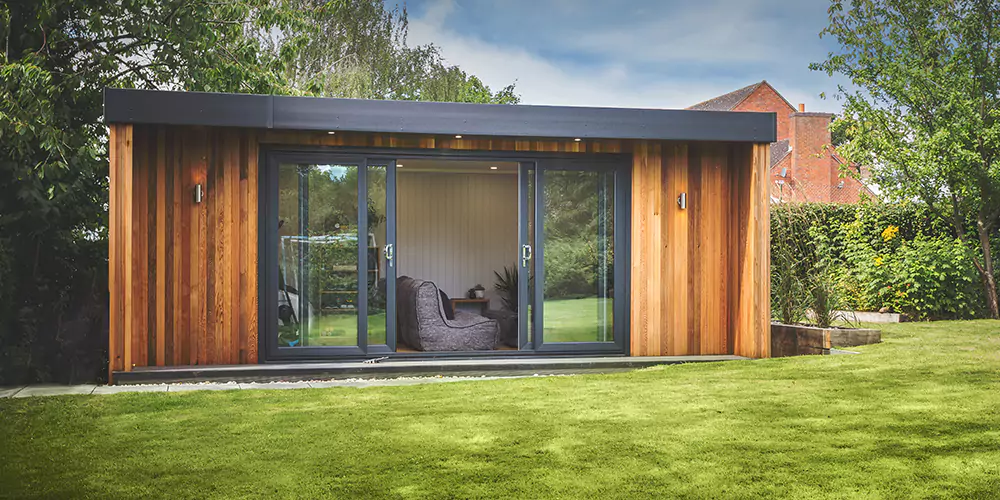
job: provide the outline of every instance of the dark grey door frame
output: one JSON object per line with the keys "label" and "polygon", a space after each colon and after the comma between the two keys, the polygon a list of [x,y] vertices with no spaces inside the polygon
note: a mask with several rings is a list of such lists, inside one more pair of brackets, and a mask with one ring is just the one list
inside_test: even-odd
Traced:
{"label": "dark grey door frame", "polygon": [[[363,232],[362,228],[367,228],[368,169],[369,163],[366,157],[355,155],[335,155],[319,152],[293,152],[277,150],[263,152],[264,161],[261,176],[266,181],[260,184],[261,196],[263,200],[259,226],[265,229],[259,236],[261,243],[261,298],[263,314],[258,316],[265,324],[258,325],[259,335],[263,337],[262,345],[263,359],[267,361],[330,358],[356,358],[391,352],[395,341],[395,279],[387,280],[387,304],[387,323],[386,328],[387,344],[367,346],[368,326],[368,255],[367,232]],[[358,268],[356,280],[358,293],[356,310],[358,323],[357,342],[355,346],[315,346],[281,347],[278,342],[277,328],[278,280],[278,198],[277,194],[278,170],[281,164],[313,165],[334,164],[355,166],[358,170],[357,192],[358,214],[358,227],[357,250]],[[395,199],[390,203],[389,193],[395,194],[394,162],[387,165],[387,211],[395,209]],[[387,222],[387,244],[395,244],[395,217],[392,211],[391,225]],[[389,309],[392,309],[392,321],[389,320]],[[314,204],[323,200],[313,200]],[[300,301],[305,299],[300,295]]]}
{"label": "dark grey door frame", "polygon": [[535,162],[520,162],[518,176],[518,232],[519,236],[517,265],[518,279],[518,349],[524,351],[533,351],[531,333],[532,325],[529,304],[533,305],[530,295],[532,275],[534,240],[531,236],[529,229],[529,218],[534,213],[535,207],[531,202],[530,183],[531,176],[537,172]]}
{"label": "dark grey door frame", "polygon": [[[385,269],[386,291],[386,344],[368,345],[368,354],[387,354],[395,352],[397,334],[396,330],[397,324],[396,296],[397,284],[397,268],[395,255],[396,249],[397,224],[396,175],[396,163],[394,159],[380,161],[369,158],[366,163],[370,166],[386,166],[386,240],[381,250],[386,263]],[[365,186],[365,204],[367,208],[367,186]],[[367,215],[367,209],[363,210]],[[367,328],[367,317],[365,324]]]}
{"label": "dark grey door frame", "polygon": [[[473,358],[488,356],[577,355],[627,355],[630,318],[628,305],[630,278],[628,274],[630,255],[630,197],[631,155],[616,153],[587,154],[554,152],[515,152],[371,148],[316,146],[269,146],[260,149],[259,190],[259,272],[258,336],[260,363],[336,359],[362,359],[374,356],[386,356],[394,359]],[[367,210],[360,209],[367,206],[367,166],[372,165],[389,165],[387,173],[387,244],[396,245],[396,161],[409,158],[469,159],[519,162],[522,171],[527,166],[534,170],[536,194],[533,205],[528,207],[527,178],[521,174],[519,194],[519,245],[527,241],[527,210],[537,211],[540,206],[538,174],[540,168],[575,169],[611,168],[615,170],[616,197],[614,343],[552,343],[541,345],[537,337],[529,338],[530,319],[524,314],[519,315],[519,343],[521,351],[492,351],[405,353],[396,352],[395,290],[396,284],[387,268],[387,343],[382,345],[367,346],[367,312],[359,315],[359,347],[315,347],[293,352],[279,352],[277,344],[277,267],[276,263],[277,213],[277,161],[322,164],[351,164],[359,167],[359,218],[367,219]],[[519,310],[528,311],[527,303],[532,300],[532,310],[536,305],[534,297],[528,298],[528,282],[519,272]],[[367,290],[366,267],[359,262],[359,290]],[[531,244],[533,252],[543,237],[537,227]],[[531,265],[539,266],[540,255],[532,255]],[[391,273],[393,278],[397,275],[394,261]],[[367,292],[358,299],[367,303]],[[366,246],[359,243],[359,257]],[[540,296],[540,287],[535,286],[536,296]]]}
{"label": "dark grey door frame", "polygon": [[[532,339],[535,352],[628,353],[629,307],[629,282],[628,275],[630,247],[630,177],[629,164],[621,162],[552,159],[538,161],[535,168],[533,201],[534,219],[533,261],[534,291],[531,301],[534,328]],[[545,183],[546,171],[591,171],[612,173],[614,180],[614,232],[613,278],[614,282],[613,305],[613,342],[546,342],[544,333],[545,245],[544,231]],[[522,225],[527,225],[527,219],[522,219]]]}

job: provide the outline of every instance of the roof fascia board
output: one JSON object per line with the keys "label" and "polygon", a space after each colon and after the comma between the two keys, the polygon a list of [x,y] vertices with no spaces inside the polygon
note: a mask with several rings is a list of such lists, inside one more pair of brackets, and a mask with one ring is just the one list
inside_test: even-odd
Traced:
{"label": "roof fascia board", "polygon": [[751,113],[712,111],[481,104],[370,100],[212,93],[107,89],[105,93],[105,122],[244,127],[271,129],[341,131],[512,137],[711,141],[755,142],[759,143],[774,142],[776,134],[776,115],[772,113]]}

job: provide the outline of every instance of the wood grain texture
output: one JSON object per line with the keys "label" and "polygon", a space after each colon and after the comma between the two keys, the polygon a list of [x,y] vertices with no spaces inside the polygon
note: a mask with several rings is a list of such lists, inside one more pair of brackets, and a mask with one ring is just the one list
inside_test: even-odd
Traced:
{"label": "wood grain texture", "polygon": [[332,135],[322,132],[308,132],[267,130],[261,132],[259,144],[280,145],[293,145],[364,147],[422,149],[511,151],[540,152],[600,153],[616,153],[627,152],[628,142],[618,140],[590,140],[578,142],[571,140],[530,140],[503,138],[469,138],[457,139],[452,136],[431,136],[407,134],[381,134],[350,132],[342,132]]}
{"label": "wood grain texture", "polygon": [[[397,239],[396,272],[401,276],[433,276],[436,285],[451,297],[464,297],[472,284],[481,283],[487,285],[487,296],[494,299],[493,309],[501,308],[500,300],[490,285],[494,280],[494,271],[510,265],[517,259],[518,213],[518,187],[516,175],[471,174],[447,174],[409,171],[404,167],[397,175]],[[379,242],[384,240],[384,224],[374,231]],[[435,221],[432,227],[428,227],[427,221]]]}
{"label": "wood grain texture", "polygon": [[[766,172],[768,145],[648,141],[548,140],[384,134],[305,132],[111,124],[109,209],[110,370],[132,370],[132,366],[258,363],[258,356],[258,149],[260,145],[373,147],[386,148],[585,153],[632,153],[630,353],[634,355],[684,355],[732,353],[752,357],[769,356],[769,281],[768,206]],[[193,191],[198,183],[205,187],[205,201],[194,204]],[[675,201],[682,191],[688,195],[688,210],[681,210]]]}
{"label": "wood grain texture", "polygon": [[[760,170],[767,162],[767,146],[725,143],[639,143],[633,145],[632,216],[631,354],[636,356],[659,355],[738,354],[751,357],[766,357],[769,340],[769,288],[766,171]],[[676,201],[682,192],[687,194],[687,209],[681,209]]]}
{"label": "wood grain texture", "polygon": [[[203,128],[111,125],[111,158],[109,278],[111,297],[110,371],[127,370],[141,366],[256,363],[257,333],[257,185],[257,144],[245,130],[208,130]],[[204,202],[195,204],[193,193],[196,184],[205,186]]]}
{"label": "wood grain texture", "polygon": [[739,221],[741,225],[740,230],[738,267],[740,284],[736,315],[737,333],[734,344],[734,354],[757,358],[770,356],[770,271],[768,166],[770,150],[768,144],[755,144],[750,148],[751,156],[750,168],[739,169],[743,174],[740,184],[741,207]]}
{"label": "wood grain texture", "polygon": [[126,303],[129,299],[127,273],[129,259],[131,252],[131,240],[129,230],[132,211],[131,196],[126,196],[129,191],[126,187],[131,185],[131,179],[133,148],[133,126],[126,124],[111,124],[110,129],[109,152],[109,252],[109,283],[110,305],[109,330],[109,382],[116,370],[124,370],[131,356],[124,347],[129,336],[128,331],[127,312],[129,308]]}

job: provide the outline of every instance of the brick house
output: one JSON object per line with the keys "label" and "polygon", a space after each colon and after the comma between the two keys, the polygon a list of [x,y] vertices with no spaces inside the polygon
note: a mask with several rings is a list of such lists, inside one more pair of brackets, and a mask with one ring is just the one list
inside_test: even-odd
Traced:
{"label": "brick house", "polygon": [[873,192],[866,186],[867,170],[852,164],[847,174],[842,174],[841,166],[847,163],[832,149],[829,125],[834,115],[830,113],[806,112],[804,104],[799,104],[798,109],[793,106],[765,80],[697,104],[687,108],[692,110],[721,111],[772,112],[777,114],[777,142],[771,143],[770,189],[772,202],[814,202],[857,203],[863,195],[874,196]]}

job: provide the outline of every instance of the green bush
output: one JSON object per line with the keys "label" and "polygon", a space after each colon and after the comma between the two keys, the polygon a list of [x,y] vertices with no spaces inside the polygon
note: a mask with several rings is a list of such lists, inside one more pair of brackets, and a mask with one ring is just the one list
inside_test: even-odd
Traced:
{"label": "green bush", "polygon": [[[915,204],[892,205],[867,203],[856,205],[811,204],[772,206],[772,313],[775,319],[785,322],[801,318],[807,308],[816,311],[825,309],[822,302],[856,310],[876,311],[884,309],[907,314],[915,319],[960,319],[980,316],[985,309],[981,284],[972,260],[979,250],[977,245],[967,245],[954,238],[951,226],[935,218],[925,207]],[[811,276],[827,276],[827,286],[819,287],[809,279],[811,269],[816,272],[819,263],[824,273],[813,272]]]}
{"label": "green bush", "polygon": [[896,312],[904,313],[915,319],[962,319],[974,317],[982,310],[981,290],[977,274],[971,260],[973,250],[958,240],[945,237],[933,238],[921,235],[910,241],[900,239],[895,226],[888,226],[883,231],[882,243],[876,247],[859,240],[861,224],[856,222],[842,226],[841,233],[847,249],[842,282],[857,309],[878,310],[884,307]]}
{"label": "green bush", "polygon": [[545,296],[549,298],[576,298],[594,295],[596,279],[596,260],[592,251],[584,242],[565,239],[558,239],[546,243],[545,252]]}
{"label": "green bush", "polygon": [[[792,257],[799,259],[806,258],[807,247],[803,242],[807,241],[810,227],[826,228],[832,237],[837,234],[842,226],[858,221],[860,226],[857,238],[868,243],[878,250],[884,245],[882,233],[888,225],[899,228],[898,237],[909,242],[918,236],[937,237],[954,235],[950,224],[938,220],[923,206],[915,203],[897,205],[866,203],[852,205],[809,203],[775,205],[771,208],[771,230],[772,248],[784,241],[792,242]],[[837,237],[830,245],[830,251],[835,259],[843,261],[845,242]],[[974,222],[970,221],[968,230],[974,233]],[[783,231],[791,235],[790,240],[778,232]]]}

